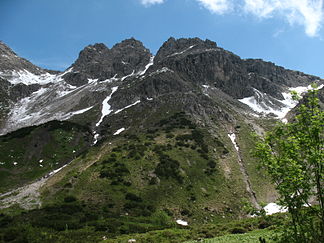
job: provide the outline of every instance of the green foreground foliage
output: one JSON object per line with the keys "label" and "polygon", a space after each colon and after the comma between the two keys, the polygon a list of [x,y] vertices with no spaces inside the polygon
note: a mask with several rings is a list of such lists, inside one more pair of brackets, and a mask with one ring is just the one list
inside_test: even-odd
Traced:
{"label": "green foreground foliage", "polygon": [[276,234],[275,231],[271,230],[256,230],[251,232],[243,234],[230,234],[210,239],[206,239],[197,241],[198,240],[184,242],[187,243],[236,243],[260,243],[260,239],[264,239],[266,242],[270,242],[274,234]]}
{"label": "green foreground foliage", "polygon": [[[317,90],[313,89],[308,94],[304,103],[299,107],[297,115],[292,122],[285,124],[280,124],[271,132],[266,135],[265,139],[257,144],[255,155],[261,160],[262,164],[267,170],[276,186],[280,196],[280,204],[287,207],[291,216],[291,223],[292,227],[288,227],[285,234],[281,237],[281,242],[296,242],[301,243],[320,242],[324,242],[324,155],[324,111],[320,108]],[[312,200],[316,205],[310,203]],[[309,208],[306,211],[305,207]]]}
{"label": "green foreground foliage", "polygon": [[[168,243],[178,243],[190,240],[211,239],[218,236],[222,236],[220,240],[228,239],[228,242],[248,242],[246,241],[234,241],[238,239],[254,239],[259,236],[270,240],[271,235],[275,234],[274,229],[280,229],[280,225],[285,224],[288,220],[286,214],[244,219],[212,224],[201,224],[184,227],[170,223],[170,218],[161,212],[146,218],[130,217],[121,217],[117,218],[112,215],[109,219],[102,218],[102,215],[96,215],[93,210],[85,208],[75,201],[56,207],[49,207],[36,210],[19,212],[13,208],[9,211],[0,215],[0,242],[65,242],[104,242],[109,243],[128,242],[129,239],[136,239],[136,242],[147,243],[155,242]],[[119,227],[124,230],[124,234],[119,234],[113,233],[113,229]],[[223,241],[210,241],[213,242],[225,242]],[[109,222],[109,229],[106,228]]]}

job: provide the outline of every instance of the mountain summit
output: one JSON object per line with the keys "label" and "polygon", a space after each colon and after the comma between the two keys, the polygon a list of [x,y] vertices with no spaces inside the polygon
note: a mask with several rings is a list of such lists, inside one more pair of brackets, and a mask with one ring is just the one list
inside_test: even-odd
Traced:
{"label": "mountain summit", "polygon": [[110,49],[101,43],[87,46],[80,53],[78,58],[70,68],[71,72],[64,75],[66,82],[72,85],[81,86],[88,82],[88,79],[96,79],[103,80],[115,77],[122,77],[141,70],[144,70],[145,66],[149,61],[151,56],[149,50],[145,48],[141,42],[132,38],[123,41],[115,45]]}

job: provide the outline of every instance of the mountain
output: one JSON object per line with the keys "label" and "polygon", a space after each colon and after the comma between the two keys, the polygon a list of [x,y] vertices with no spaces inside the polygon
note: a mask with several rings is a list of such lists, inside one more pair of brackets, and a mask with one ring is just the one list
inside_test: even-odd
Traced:
{"label": "mountain", "polygon": [[[255,142],[252,132],[262,134],[280,120],[286,122],[291,116],[287,113],[298,104],[290,97],[289,92],[293,90],[303,93],[311,83],[324,84],[323,80],[318,77],[286,69],[258,59],[242,59],[236,55],[217,46],[215,42],[196,38],[184,39],[169,38],[154,56],[141,42],[131,38],[115,45],[110,49],[103,44],[89,45],[81,51],[77,60],[64,72],[44,70],[19,57],[3,43],[0,43],[0,86],[1,98],[0,149],[0,173],[1,177],[0,194],[0,207],[6,208],[16,203],[27,209],[39,208],[37,212],[31,211],[15,220],[30,220],[32,227],[45,227],[61,231],[68,225],[77,230],[91,224],[97,231],[108,231],[112,235],[164,228],[176,219],[187,220],[191,225],[207,222],[221,222],[230,218],[245,217],[247,213],[242,205],[260,208],[260,204],[274,202],[276,198],[274,187],[263,171],[258,169],[258,162],[249,154]],[[54,216],[53,211],[59,212],[54,225],[47,219]],[[65,210],[67,206],[72,211],[73,218]],[[72,203],[76,207],[74,212],[70,207]]]}

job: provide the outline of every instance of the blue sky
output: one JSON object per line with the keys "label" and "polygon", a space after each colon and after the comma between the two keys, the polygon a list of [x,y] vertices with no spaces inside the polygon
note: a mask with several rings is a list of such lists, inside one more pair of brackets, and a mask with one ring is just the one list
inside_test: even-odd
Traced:
{"label": "blue sky", "polygon": [[10,46],[17,54],[30,60],[37,65],[50,69],[63,70],[73,63],[82,49],[87,45],[101,42],[110,47],[126,38],[134,37],[142,42],[154,54],[163,43],[171,36],[178,38],[183,37],[198,37],[215,41],[220,46],[244,58],[260,58],[288,68],[324,77],[324,61],[323,0],[54,0],[0,0],[0,39]]}

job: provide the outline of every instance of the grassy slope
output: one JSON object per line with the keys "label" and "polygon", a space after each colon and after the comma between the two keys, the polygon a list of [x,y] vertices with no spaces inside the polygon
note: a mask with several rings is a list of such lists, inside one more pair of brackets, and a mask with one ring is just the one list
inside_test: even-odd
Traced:
{"label": "grassy slope", "polygon": [[0,192],[22,185],[38,178],[70,161],[87,148],[89,143],[89,135],[86,128],[73,123],[53,121],[43,125],[25,128],[0,137]]}
{"label": "grassy slope", "polygon": [[230,234],[210,239],[206,239],[198,241],[187,241],[184,243],[194,243],[198,242],[205,243],[260,243],[260,238],[264,239],[268,242],[275,233],[274,231],[268,230],[256,230],[251,232],[243,234]]}
{"label": "grassy slope", "polygon": [[[229,218],[239,213],[237,197],[241,197],[245,193],[238,178],[232,179],[225,179],[218,162],[219,158],[226,150],[221,142],[209,137],[207,133],[195,127],[190,121],[185,119],[184,115],[179,113],[166,121],[162,121],[163,124],[158,124],[162,129],[153,128],[139,135],[127,134],[116,138],[112,145],[108,143],[104,146],[107,150],[99,152],[98,157],[90,155],[72,164],[67,175],[46,189],[43,194],[45,204],[60,203],[67,195],[73,195],[79,200],[89,205],[93,204],[103,208],[111,207],[109,211],[120,214],[128,213],[132,215],[145,214],[147,210],[163,210],[169,213],[174,217],[184,217],[199,222],[219,219],[223,215]],[[136,203],[130,202],[124,197],[130,193],[139,197],[141,202]],[[91,165],[89,169],[80,171],[78,167],[73,168],[79,163]],[[198,134],[196,140],[191,135]]]}
{"label": "grassy slope", "polygon": [[[28,221],[28,229],[23,228],[28,236],[38,230],[47,232],[45,238],[50,235],[59,242],[66,237],[90,242],[88,237],[80,238],[83,234],[96,239],[104,235],[111,237],[127,234],[140,233],[174,227],[176,219],[181,218],[200,228],[201,224],[227,222],[244,214],[242,203],[248,196],[243,185],[235,154],[225,131],[220,127],[216,134],[210,135],[208,130],[196,127],[183,113],[175,112],[169,112],[167,117],[155,116],[145,118],[150,124],[150,129],[128,130],[117,136],[109,136],[109,139],[92,148],[86,153],[76,159],[67,167],[49,180],[43,189],[42,196],[44,205],[42,209],[15,216],[15,223],[10,223],[5,226],[3,235],[6,235],[7,230],[20,228],[19,222]],[[112,125],[106,130],[109,135],[119,127]],[[224,172],[227,167],[230,172],[229,176]],[[182,240],[191,239],[190,234]]]}
{"label": "grassy slope", "polygon": [[249,125],[243,122],[239,122],[239,127],[237,133],[237,141],[240,147],[241,153],[242,158],[250,179],[252,187],[256,194],[259,203],[273,202],[276,198],[276,194],[273,186],[268,176],[266,176],[266,172],[262,169],[260,167],[256,158],[253,157],[252,152],[255,146],[256,139],[253,135],[253,131]]}

